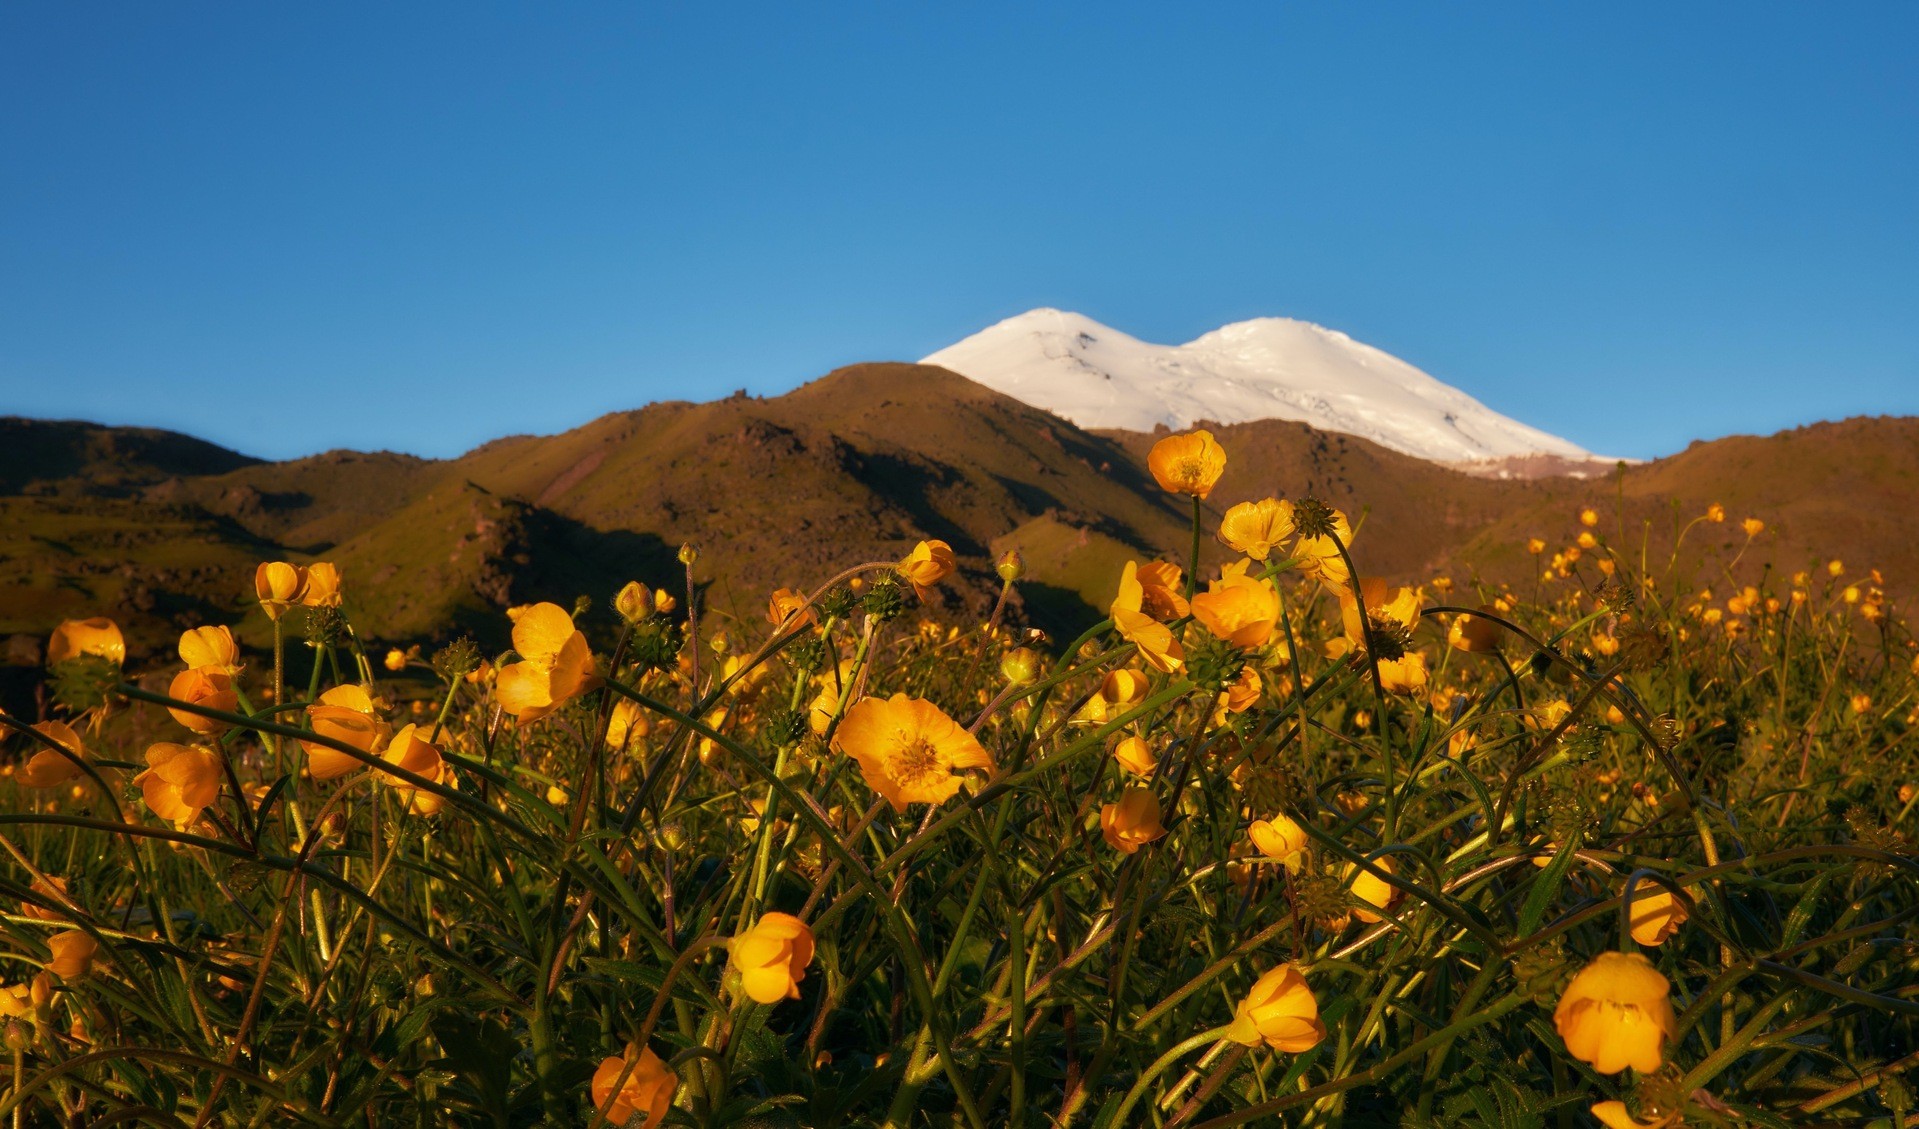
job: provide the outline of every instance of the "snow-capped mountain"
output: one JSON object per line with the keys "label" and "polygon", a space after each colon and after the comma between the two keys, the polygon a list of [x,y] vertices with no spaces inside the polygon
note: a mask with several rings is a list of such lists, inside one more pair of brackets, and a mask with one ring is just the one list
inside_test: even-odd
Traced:
{"label": "snow-capped mountain", "polygon": [[1598,459],[1579,446],[1500,414],[1406,362],[1334,330],[1294,319],[1264,318],[1230,324],[1179,346],[1147,343],[1076,313],[1044,308],[1012,317],[922,359],[1086,427],[1149,431],[1161,423],[1179,430],[1202,420],[1229,423],[1278,418],[1362,437],[1399,451],[1434,461],[1478,464],[1485,471],[1516,457],[1544,455],[1581,464]]}

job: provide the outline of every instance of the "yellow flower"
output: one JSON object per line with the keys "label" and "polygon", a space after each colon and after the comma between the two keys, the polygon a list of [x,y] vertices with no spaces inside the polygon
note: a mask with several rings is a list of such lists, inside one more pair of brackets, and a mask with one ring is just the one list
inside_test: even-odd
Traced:
{"label": "yellow flower", "polygon": [[0,985],[0,1017],[19,1020],[33,1025],[49,1008],[55,995],[50,974],[43,971],[36,974],[31,982],[14,985]]}
{"label": "yellow flower", "polygon": [[609,718],[606,740],[607,747],[623,752],[633,738],[646,738],[651,732],[651,721],[641,710],[638,704],[629,699],[621,698],[615,705]]}
{"label": "yellow flower", "polygon": [[1164,623],[1187,615],[1189,610],[1188,602],[1181,594],[1183,572],[1179,566],[1162,560],[1156,560],[1137,568],[1137,578],[1142,588],[1140,610]]}
{"label": "yellow flower", "polygon": [[1725,519],[1725,511],[1723,505],[1716,503],[1711,503],[1707,509],[1705,515],[1706,520],[1715,523],[1722,523]]}
{"label": "yellow flower", "polygon": [[1527,550],[1530,554],[1537,556],[1541,554],[1546,547],[1546,543],[1543,539],[1535,538],[1529,538],[1526,544]]}
{"label": "yellow flower", "polygon": [[[65,878],[55,876],[45,880],[35,880],[30,887],[31,891],[58,907],[72,901],[68,896],[68,883]],[[63,921],[68,919],[68,914],[63,909],[50,909],[31,902],[21,902],[20,912],[23,916],[46,921]]]}
{"label": "yellow flower", "polygon": [[1151,776],[1157,769],[1157,760],[1144,740],[1137,736],[1128,736],[1120,741],[1114,748],[1113,753],[1114,759],[1127,771],[1139,776]]}
{"label": "yellow flower", "polygon": [[771,1005],[786,999],[800,999],[798,986],[813,956],[814,940],[810,928],[798,918],[785,913],[770,912],[763,915],[750,930],[732,939],[729,945],[729,963],[740,972],[745,993],[758,1004]]}
{"label": "yellow flower", "polygon": [[1326,1030],[1320,1019],[1316,1001],[1302,973],[1293,964],[1282,964],[1263,974],[1238,1006],[1226,1037],[1242,1045],[1257,1046],[1263,1043],[1275,1050],[1297,1054],[1311,1049],[1325,1038]]}
{"label": "yellow flower", "polygon": [[890,699],[864,698],[848,709],[833,737],[834,748],[858,761],[865,782],[887,800],[900,813],[911,803],[942,804],[960,790],[961,778],[953,773],[955,769],[990,768],[993,762],[985,747],[931,702],[896,693]]}
{"label": "yellow flower", "polygon": [[1603,1074],[1614,1074],[1629,1066],[1642,1073],[1658,1070],[1663,1060],[1663,1043],[1673,1032],[1677,1021],[1669,1000],[1670,983],[1639,953],[1604,952],[1579,972],[1567,986],[1554,1013],[1554,1025],[1571,1054]]}
{"label": "yellow flower", "polygon": [[1350,574],[1340,550],[1341,545],[1350,548],[1354,535],[1347,517],[1342,511],[1334,508],[1332,536],[1298,537],[1291,552],[1298,562],[1298,570],[1302,576],[1336,587],[1344,587]]}
{"label": "yellow flower", "polygon": [[1617,1100],[1607,1100],[1590,1106],[1590,1112],[1607,1129],[1664,1129],[1678,1120],[1678,1114],[1673,1114],[1650,1121],[1641,1122],[1631,1116],[1625,1103]]}
{"label": "yellow flower", "polygon": [[1579,516],[1579,520],[1581,524],[1589,528],[1597,525],[1599,520],[1599,515],[1595,509],[1589,507],[1581,510]]}
{"label": "yellow flower", "polygon": [[[446,766],[439,749],[424,736],[415,725],[408,724],[395,734],[382,755],[385,761],[435,783],[446,784]],[[413,814],[431,815],[440,811],[446,802],[444,797],[421,789],[404,780],[394,777],[390,785]]]}
{"label": "yellow flower", "polygon": [[[187,669],[175,676],[169,686],[168,696],[177,700],[215,710],[231,713],[238,709],[238,695],[232,684],[231,676],[219,666]],[[198,734],[213,734],[228,729],[228,723],[169,706],[170,715],[183,726]]]}
{"label": "yellow flower", "polygon": [[338,607],[341,603],[341,590],[342,580],[338,568],[330,562],[316,562],[306,568],[306,584],[300,596],[300,602],[306,607]]}
{"label": "yellow flower", "polygon": [[1366,617],[1374,623],[1409,633],[1417,626],[1421,617],[1421,604],[1418,589],[1402,586],[1388,586],[1382,578],[1364,577],[1359,580],[1359,600],[1355,599],[1349,586],[1339,592],[1345,636],[1356,648],[1366,645],[1365,625],[1361,620],[1359,601],[1363,599]]}
{"label": "yellow flower", "polygon": [[656,589],[653,594],[654,609],[657,614],[666,615],[670,614],[677,608],[677,601],[675,597],[663,589]]}
{"label": "yellow flower", "polygon": [[78,930],[71,930],[50,936],[47,942],[52,955],[46,966],[47,970],[64,981],[77,980],[87,975],[91,969],[93,959],[98,949],[98,943],[92,936]]}
{"label": "yellow flower", "polygon": [[1842,575],[1845,570],[1842,560],[1835,558],[1828,562],[1827,569],[1829,576],[1836,578]]}
{"label": "yellow flower", "polygon": [[1271,581],[1252,578],[1246,575],[1248,562],[1242,559],[1225,566],[1219,579],[1209,582],[1208,591],[1193,598],[1191,602],[1193,616],[1217,637],[1237,647],[1248,649],[1260,648],[1268,642],[1279,615],[1279,594]]}
{"label": "yellow flower", "polygon": [[1169,436],[1158,441],[1148,454],[1148,466],[1162,489],[1170,493],[1185,494],[1203,500],[1208,496],[1222,474],[1226,460],[1226,454],[1208,430],[1198,430],[1189,434]]}
{"label": "yellow flower", "polygon": [[408,661],[405,652],[397,648],[390,648],[384,657],[383,662],[384,667],[391,672],[398,672],[404,670]]}
{"label": "yellow flower", "polygon": [[85,655],[102,658],[115,665],[123,665],[125,657],[125,642],[120,630],[113,620],[102,616],[87,619],[64,621],[55,628],[49,639],[46,662],[50,666]]}
{"label": "yellow flower", "polygon": [[1263,689],[1262,681],[1257,671],[1250,664],[1242,667],[1234,681],[1220,695],[1220,703],[1227,710],[1234,713],[1244,712],[1258,701]]}
{"label": "yellow flower", "polygon": [[604,1058],[591,1079],[590,1090],[595,1109],[605,1113],[605,1124],[611,1127],[626,1127],[637,1114],[641,1114],[640,1129],[654,1129],[663,1124],[677,1089],[678,1079],[669,1066],[650,1049],[628,1044],[624,1055]]}
{"label": "yellow flower", "polygon": [[[1382,878],[1356,864],[1350,864],[1346,870],[1351,879],[1350,892],[1355,900],[1373,909],[1353,908],[1353,915],[1361,921],[1370,924],[1383,920],[1382,911],[1390,911],[1403,896],[1400,889]],[[1396,870],[1390,857],[1383,856],[1369,860],[1371,866],[1387,875],[1396,875]]]}
{"label": "yellow flower", "polygon": [[550,714],[572,698],[596,688],[601,683],[585,635],[576,629],[570,615],[556,604],[545,602],[527,607],[515,621],[512,633],[514,649],[522,659],[499,670],[496,692],[503,711],[515,716],[522,727]]}
{"label": "yellow flower", "polygon": [[[1483,653],[1496,651],[1499,645],[1501,628],[1496,622],[1484,616],[1460,615],[1455,617],[1448,631],[1448,642],[1453,648],[1470,653]],[[1479,610],[1486,613],[1492,610],[1488,605],[1481,605]]]}
{"label": "yellow flower", "polygon": [[1673,936],[1688,919],[1689,914],[1685,903],[1664,887],[1653,884],[1636,885],[1630,908],[1630,930],[1635,943],[1647,947],[1657,947]]}
{"label": "yellow flower", "polygon": [[1248,831],[1254,846],[1263,856],[1283,863],[1288,870],[1297,870],[1304,862],[1309,839],[1302,827],[1282,812],[1269,820],[1255,820]]}
{"label": "yellow flower", "polygon": [[1166,672],[1177,670],[1183,663],[1183,650],[1169,628],[1141,610],[1145,594],[1138,564],[1129,560],[1122,574],[1119,591],[1110,609],[1110,614],[1120,634],[1135,645],[1142,659],[1159,671]]}
{"label": "yellow flower", "polygon": [[638,581],[628,581],[617,594],[614,601],[615,611],[630,624],[635,624],[652,616],[656,610],[653,603],[653,594],[647,585]]}
{"label": "yellow flower", "polygon": [[949,545],[944,540],[923,540],[904,558],[895,565],[895,570],[912,585],[922,601],[930,600],[931,587],[953,573],[957,566],[955,555]]}
{"label": "yellow flower", "polygon": [[221,626],[203,626],[182,632],[178,644],[178,655],[189,669],[212,667],[222,670],[230,675],[237,674],[241,668],[239,661],[239,648],[229,627]]}
{"label": "yellow flower", "polygon": [[[56,787],[80,775],[83,770],[76,762],[53,749],[39,745],[33,755],[18,771],[17,778],[21,785],[30,788],[47,788]],[[62,721],[48,721],[34,724],[31,728],[57,745],[73,753],[75,758],[86,759],[87,752],[79,735]]]}
{"label": "yellow flower", "polygon": [[1294,535],[1293,508],[1292,503],[1268,497],[1256,502],[1241,503],[1230,508],[1222,518],[1217,535],[1220,541],[1237,552],[1261,561],[1268,560],[1274,548]]}
{"label": "yellow flower", "polygon": [[289,607],[301,602],[308,582],[305,568],[286,562],[265,562],[256,567],[255,580],[256,598],[270,618],[277,621]]}
{"label": "yellow flower", "polygon": [[1753,517],[1749,517],[1741,521],[1742,528],[1748,538],[1755,537],[1765,530],[1765,523],[1761,520]]}
{"label": "yellow flower", "polygon": [[768,602],[767,619],[775,628],[777,634],[815,621],[816,615],[805,594],[791,588],[782,587],[772,592]]}
{"label": "yellow flower", "polygon": [[1424,688],[1428,681],[1428,673],[1423,655],[1418,652],[1409,652],[1397,659],[1378,661],[1376,665],[1379,673],[1382,689],[1388,693],[1413,694]]}
{"label": "yellow flower", "polygon": [[1165,830],[1161,824],[1161,809],[1156,795],[1147,787],[1126,788],[1119,802],[1104,804],[1099,815],[1103,836],[1109,845],[1127,854],[1133,854],[1142,846],[1164,836]]}
{"label": "yellow flower", "polygon": [[133,779],[141,789],[144,802],[155,814],[181,828],[188,827],[198,819],[202,810],[216,801],[221,788],[222,763],[218,754],[204,747],[161,742],[149,747],[144,757],[149,767]]}
{"label": "yellow flower", "polygon": [[[307,707],[308,727],[320,735],[351,746],[371,755],[377,755],[388,739],[390,728],[376,713],[374,704],[364,688],[352,683],[330,689],[322,694],[318,702]],[[301,741],[307,756],[307,773],[315,781],[330,780],[364,767],[364,763],[345,753],[314,742]]]}

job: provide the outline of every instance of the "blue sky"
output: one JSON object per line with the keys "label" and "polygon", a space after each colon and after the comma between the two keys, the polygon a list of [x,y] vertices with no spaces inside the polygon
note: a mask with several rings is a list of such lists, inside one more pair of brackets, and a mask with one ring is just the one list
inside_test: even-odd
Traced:
{"label": "blue sky", "polygon": [[780,392],[849,361],[916,358],[1003,317],[1040,304],[1072,308],[1148,340],[1183,341],[1227,321],[1270,314],[1313,319],[1393,352],[1509,414],[1608,454],[1654,457],[1701,438],[1860,413],[1919,413],[1919,5],[1514,4],[228,5],[7,3],[0,21],[0,412],[176,427],[264,457],[348,446],[448,455],[504,433],[559,430],[655,399]]}

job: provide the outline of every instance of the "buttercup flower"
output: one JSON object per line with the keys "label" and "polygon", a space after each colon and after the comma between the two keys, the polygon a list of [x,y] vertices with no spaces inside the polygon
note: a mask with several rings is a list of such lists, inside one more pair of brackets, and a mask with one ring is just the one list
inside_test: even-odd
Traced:
{"label": "buttercup flower", "polygon": [[1150,788],[1132,787],[1125,790],[1119,802],[1104,804],[1099,815],[1104,840],[1111,846],[1127,854],[1134,854],[1142,846],[1163,836],[1166,832],[1161,823],[1160,803]]}
{"label": "buttercup flower", "polygon": [[1567,986],[1554,1013],[1554,1025],[1571,1054],[1603,1074],[1615,1074],[1629,1066],[1642,1073],[1658,1069],[1663,1061],[1663,1045],[1673,1032],[1677,1021],[1669,999],[1670,984],[1641,953],[1604,952],[1577,974]]}
{"label": "buttercup flower", "polygon": [[1149,453],[1148,466],[1162,489],[1170,493],[1185,494],[1203,500],[1208,496],[1222,474],[1226,460],[1226,454],[1208,430],[1198,430],[1188,434],[1169,436],[1158,441]]}
{"label": "buttercup flower", "polygon": [[745,993],[758,1004],[771,1005],[786,999],[800,999],[798,986],[813,956],[814,940],[810,928],[796,916],[778,912],[770,912],[763,915],[750,930],[729,942],[729,963],[740,972]]}
{"label": "buttercup flower", "polygon": [[[389,726],[376,715],[374,704],[365,689],[355,684],[343,684],[323,693],[318,702],[307,707],[307,726],[316,733],[376,756],[389,738]],[[331,780],[364,767],[364,763],[341,751],[304,739],[301,743],[307,755],[307,774],[316,781]]]}
{"label": "buttercup flower", "polygon": [[1425,687],[1428,681],[1428,673],[1423,655],[1417,652],[1409,652],[1397,659],[1381,660],[1376,663],[1381,682],[1381,688],[1389,693],[1412,694]]}
{"label": "buttercup flower", "polygon": [[1581,524],[1589,528],[1597,525],[1599,520],[1599,515],[1595,509],[1589,507],[1581,510],[1579,516],[1579,520]]}
{"label": "buttercup flower", "polygon": [[944,540],[923,540],[903,559],[895,565],[895,570],[912,585],[922,602],[930,599],[931,588],[954,572],[957,566],[955,555],[949,545]]}
{"label": "buttercup flower", "polygon": [[595,1109],[606,1111],[605,1125],[625,1128],[636,1114],[642,1114],[640,1129],[652,1129],[663,1124],[678,1085],[677,1075],[651,1049],[629,1044],[624,1055],[605,1058],[592,1076],[590,1091]]}
{"label": "buttercup flower", "polygon": [[1263,1043],[1275,1050],[1295,1054],[1310,1050],[1325,1038],[1326,1030],[1320,1018],[1316,1000],[1302,973],[1293,964],[1282,964],[1263,974],[1238,1006],[1226,1037],[1242,1045],[1257,1046]]}
{"label": "buttercup flower", "polygon": [[1145,674],[1135,669],[1125,668],[1107,672],[1098,691],[1088,699],[1075,716],[1075,721],[1097,725],[1103,724],[1110,718],[1125,712],[1144,698],[1147,682]]}
{"label": "buttercup flower", "polygon": [[1357,647],[1366,647],[1368,623],[1362,622],[1359,601],[1363,600],[1365,617],[1371,624],[1402,634],[1409,634],[1417,625],[1421,617],[1420,597],[1417,589],[1401,586],[1389,586],[1382,578],[1362,577],[1359,582],[1358,601],[1350,588],[1343,588],[1340,594],[1342,620],[1347,639]]}
{"label": "buttercup flower", "polygon": [[1160,559],[1138,567],[1136,576],[1142,588],[1140,610],[1164,623],[1185,616],[1189,610],[1188,602],[1181,593],[1183,570],[1177,565]]}
{"label": "buttercup flower", "polygon": [[[175,676],[169,686],[168,696],[177,700],[215,710],[231,713],[238,709],[238,695],[226,670],[218,667],[203,667],[186,670]],[[228,729],[228,723],[169,706],[170,715],[183,726],[198,734],[213,734]]]}
{"label": "buttercup flower", "polygon": [[1114,748],[1113,753],[1114,759],[1127,771],[1139,776],[1151,776],[1157,769],[1157,759],[1146,742],[1138,736],[1128,736],[1120,741]]}
{"label": "buttercup flower", "polygon": [[287,562],[264,562],[255,569],[255,591],[257,599],[268,616],[277,622],[288,608],[301,602],[307,583],[307,573],[304,568]]}
{"label": "buttercup flower", "polygon": [[15,985],[0,985],[0,1017],[22,1021],[30,1025],[36,1023],[50,1005],[55,994],[50,973],[43,971],[36,974],[31,981]]}
{"label": "buttercup flower", "polygon": [[[1483,653],[1496,651],[1499,645],[1501,628],[1496,622],[1483,616],[1459,615],[1454,618],[1448,630],[1448,642],[1453,648],[1470,653]],[[1481,605],[1480,610],[1487,613],[1492,610],[1489,606]]]}
{"label": "buttercup flower", "polygon": [[150,746],[144,757],[149,767],[133,779],[141,789],[144,802],[155,814],[181,828],[188,827],[198,819],[202,810],[216,801],[221,788],[222,768],[220,756],[206,747],[161,742]]}
{"label": "buttercup flower", "polygon": [[1292,553],[1297,560],[1300,574],[1336,588],[1344,587],[1349,573],[1340,549],[1342,545],[1350,549],[1353,539],[1353,532],[1347,517],[1342,510],[1333,509],[1332,534],[1328,536],[1300,537],[1293,546]]}
{"label": "buttercup flower", "polygon": [[[49,788],[58,786],[81,775],[82,770],[75,761],[50,748],[36,744],[36,751],[18,771],[17,778],[21,785],[31,788]],[[48,721],[34,724],[31,728],[57,745],[73,753],[75,757],[85,759],[88,754],[79,735],[62,721]]]}
{"label": "buttercup flower", "polygon": [[1230,508],[1223,517],[1218,532],[1218,539],[1233,550],[1260,561],[1268,560],[1273,550],[1294,535],[1293,508],[1289,501],[1267,498],[1256,502],[1240,503]]}
{"label": "buttercup flower", "polygon": [[636,702],[622,697],[615,705],[609,717],[606,739],[607,747],[617,751],[624,751],[633,738],[643,738],[650,734],[651,724]]}
{"label": "buttercup flower", "polygon": [[102,658],[115,665],[123,665],[125,658],[125,644],[123,635],[113,620],[102,616],[87,619],[64,621],[55,628],[49,639],[46,662],[50,666],[85,655]]}
{"label": "buttercup flower", "polygon": [[1765,530],[1765,523],[1759,519],[1750,517],[1742,520],[1741,525],[1747,537],[1755,537]]}
{"label": "buttercup flower", "polygon": [[[35,880],[29,887],[31,891],[57,907],[64,905],[71,900],[68,896],[68,881],[63,877],[53,876],[46,880]],[[47,908],[35,903],[22,901],[19,912],[24,916],[46,921],[66,921],[69,915],[60,908]]]}
{"label": "buttercup flower", "polygon": [[[1383,920],[1382,911],[1390,911],[1403,896],[1402,891],[1391,883],[1356,864],[1350,864],[1346,871],[1351,878],[1350,893],[1360,903],[1373,909],[1355,907],[1351,912],[1361,922],[1372,924]],[[1372,866],[1387,875],[1396,875],[1396,870],[1390,857],[1382,856],[1368,860]]]}
{"label": "buttercup flower", "polygon": [[556,604],[544,602],[527,607],[515,621],[512,636],[514,649],[522,659],[499,670],[496,692],[503,711],[515,716],[522,727],[555,711],[569,699],[599,686],[595,662],[583,633],[577,630],[570,615]]}
{"label": "buttercup flower", "polygon": [[1269,641],[1279,615],[1279,594],[1271,581],[1247,577],[1248,561],[1240,560],[1224,566],[1220,578],[1209,583],[1208,591],[1195,596],[1191,602],[1193,616],[1217,637],[1237,647],[1251,649],[1262,647]]}
{"label": "buttercup flower", "polygon": [[1122,574],[1119,591],[1110,609],[1110,615],[1122,637],[1135,644],[1142,659],[1161,672],[1171,672],[1183,665],[1183,649],[1168,627],[1141,610],[1145,591],[1139,577],[1140,569],[1136,562],[1129,561]]}
{"label": "buttercup flower", "polygon": [[306,568],[306,584],[300,595],[300,602],[306,607],[340,607],[342,578],[337,567],[329,562],[316,562]]}
{"label": "buttercup flower", "polygon": [[[414,724],[408,724],[395,734],[382,754],[383,760],[435,783],[446,783],[446,766],[439,750]],[[419,788],[395,776],[389,784],[414,814],[431,815],[441,810],[446,801],[442,796]]]}
{"label": "buttercup flower", "polygon": [[405,652],[397,648],[390,648],[384,657],[383,664],[386,669],[393,672],[398,672],[404,670],[408,661]]}
{"label": "buttercup flower", "polygon": [[1645,947],[1657,947],[1673,936],[1688,919],[1689,915],[1686,904],[1664,887],[1649,883],[1635,885],[1633,900],[1630,907],[1630,932],[1635,942]]}
{"label": "buttercup flower", "polygon": [[1296,821],[1281,812],[1268,820],[1255,820],[1249,829],[1249,836],[1254,846],[1264,857],[1279,861],[1289,870],[1296,870],[1304,863],[1309,837]]}
{"label": "buttercup flower", "polygon": [[1243,712],[1258,702],[1263,688],[1261,677],[1253,666],[1243,666],[1234,680],[1220,695],[1220,703],[1226,710],[1236,713]]}
{"label": "buttercup flower", "polygon": [[98,949],[98,944],[93,937],[79,930],[71,930],[51,935],[47,942],[51,952],[51,957],[45,968],[64,981],[79,980],[91,970],[93,959]]}
{"label": "buttercup flower", "polygon": [[224,626],[204,626],[183,631],[178,643],[178,655],[189,669],[213,667],[231,675],[237,674],[240,669],[238,645],[230,629]]}
{"label": "buttercup flower", "polygon": [[896,693],[890,699],[864,698],[848,709],[833,737],[833,747],[858,761],[865,782],[901,813],[911,803],[942,804],[957,792],[962,784],[954,769],[991,768],[991,756],[978,741],[931,702]]}
{"label": "buttercup flower", "polygon": [[776,633],[796,628],[803,624],[812,623],[816,616],[805,594],[791,588],[782,587],[774,591],[769,598],[767,619],[776,629]]}

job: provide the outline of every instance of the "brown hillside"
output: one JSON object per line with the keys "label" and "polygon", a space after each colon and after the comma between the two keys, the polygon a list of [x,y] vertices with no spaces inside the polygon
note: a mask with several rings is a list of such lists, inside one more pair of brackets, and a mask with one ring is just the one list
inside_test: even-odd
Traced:
{"label": "brown hillside", "polygon": [[[757,618],[768,588],[817,579],[846,563],[897,557],[923,536],[951,541],[971,582],[949,588],[947,598],[981,608],[992,597],[991,558],[1010,547],[1027,555],[1026,612],[1043,624],[1065,630],[1108,601],[1119,566],[1131,555],[1184,555],[1188,509],[1156,488],[1143,466],[1154,435],[1088,432],[938,368],[880,363],[842,369],[781,397],[661,404],[604,417],[557,436],[503,438],[450,461],[345,451],[267,464],[180,435],[82,425],[0,421],[23,445],[0,449],[0,632],[43,633],[64,617],[103,611],[127,624],[137,648],[162,648],[182,625],[240,620],[253,562],[271,556],[337,559],[365,621],[399,640],[469,631],[501,643],[508,603],[589,594],[602,602],[626,578],[676,584],[678,544],[696,543],[709,611]],[[1565,545],[1580,505],[1599,507],[1608,539],[1637,553],[1641,535],[1663,553],[1675,523],[1721,501],[1733,520],[1693,530],[1688,545],[1738,536],[1736,520],[1751,513],[1769,522],[1763,549],[1789,563],[1840,556],[1857,567],[1879,565],[1901,591],[1919,565],[1919,537],[1900,516],[1919,491],[1919,420],[1857,419],[1758,438],[1720,439],[1606,479],[1482,479],[1293,422],[1266,421],[1215,428],[1232,459],[1207,508],[1209,522],[1231,502],[1267,495],[1324,497],[1362,521],[1357,552],[1363,569],[1411,579],[1441,569],[1522,582],[1537,566],[1522,549],[1530,535]]]}

